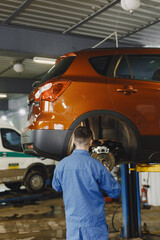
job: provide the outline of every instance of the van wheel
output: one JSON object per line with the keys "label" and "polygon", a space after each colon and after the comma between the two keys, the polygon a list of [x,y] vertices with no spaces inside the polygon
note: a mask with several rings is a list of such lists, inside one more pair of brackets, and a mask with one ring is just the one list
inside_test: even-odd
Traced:
{"label": "van wheel", "polygon": [[19,182],[16,182],[12,183],[5,183],[5,186],[13,191],[18,191],[20,188],[22,184]]}
{"label": "van wheel", "polygon": [[28,192],[32,193],[41,192],[42,192],[44,188],[46,183],[46,179],[41,172],[37,171],[32,171],[28,173],[25,180],[25,186]]}

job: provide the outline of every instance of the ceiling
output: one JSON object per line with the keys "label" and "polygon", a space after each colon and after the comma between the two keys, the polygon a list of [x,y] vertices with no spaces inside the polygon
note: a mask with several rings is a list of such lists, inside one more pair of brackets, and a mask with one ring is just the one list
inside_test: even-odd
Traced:
{"label": "ceiling", "polygon": [[[140,8],[134,11],[132,15],[128,12],[122,9],[120,4],[120,0],[24,0],[0,0],[0,88],[0,92],[9,93],[9,98],[14,97],[14,94],[28,94],[32,88],[32,83],[36,80],[41,78],[49,69],[52,65],[34,63],[32,59],[35,56],[52,57],[57,58],[58,56],[68,52],[92,47],[109,35],[116,31],[120,47],[142,47],[147,45],[152,46],[160,46],[160,0],[141,0],[141,4]],[[13,70],[13,64],[20,61],[24,67],[23,73],[19,74]],[[113,35],[108,41],[103,43],[100,47],[115,47],[115,38]],[[7,99],[0,103],[0,110],[8,110]]]}

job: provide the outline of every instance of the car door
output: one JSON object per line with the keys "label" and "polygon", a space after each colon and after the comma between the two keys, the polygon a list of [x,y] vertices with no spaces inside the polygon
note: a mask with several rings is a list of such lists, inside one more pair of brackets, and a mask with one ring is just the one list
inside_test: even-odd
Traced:
{"label": "car door", "polygon": [[115,64],[113,69],[112,76],[108,78],[108,86],[112,99],[115,111],[116,111],[124,115],[134,123],[142,137],[142,148],[160,149],[160,109],[159,105],[160,101],[160,73],[158,76],[158,71],[160,68],[160,55],[155,55],[145,54],[135,55],[121,55],[118,60]]}

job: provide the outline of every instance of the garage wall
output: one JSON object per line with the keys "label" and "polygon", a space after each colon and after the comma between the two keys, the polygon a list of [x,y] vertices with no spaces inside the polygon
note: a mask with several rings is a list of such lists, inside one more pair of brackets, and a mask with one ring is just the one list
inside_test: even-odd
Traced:
{"label": "garage wall", "polygon": [[18,113],[12,113],[7,117],[7,121],[11,123],[9,124],[13,124],[15,128],[17,128],[21,133],[22,131],[27,125],[27,117],[26,113],[24,116],[20,116]]}
{"label": "garage wall", "polygon": [[[9,99],[8,104],[9,109],[6,113],[7,121],[8,121],[12,124],[21,132],[27,125],[27,102],[28,94],[27,96],[16,99]],[[25,113],[23,115],[19,113],[19,110],[21,109],[25,110]]]}
{"label": "garage wall", "polygon": [[147,184],[151,187],[148,190],[148,204],[154,206],[160,206],[160,185],[159,187],[160,179],[160,173],[158,172],[143,172],[145,173],[141,173],[139,174],[140,180],[140,190],[141,192],[142,184]]}

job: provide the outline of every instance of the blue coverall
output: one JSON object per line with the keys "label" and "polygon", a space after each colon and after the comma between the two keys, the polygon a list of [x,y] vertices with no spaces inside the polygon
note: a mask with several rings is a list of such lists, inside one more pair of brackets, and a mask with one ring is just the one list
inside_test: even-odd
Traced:
{"label": "blue coverall", "polygon": [[67,240],[108,240],[108,227],[106,223],[104,206],[105,202],[104,198],[101,192],[101,188],[111,198],[116,198],[120,195],[121,189],[120,185],[114,178],[110,172],[104,167],[102,163],[95,159],[91,157],[88,151],[82,150],[74,150],[72,154],[59,162],[56,167],[54,173],[52,184],[53,188],[57,191],[63,191],[63,199],[65,207],[66,222],[67,228]]}

